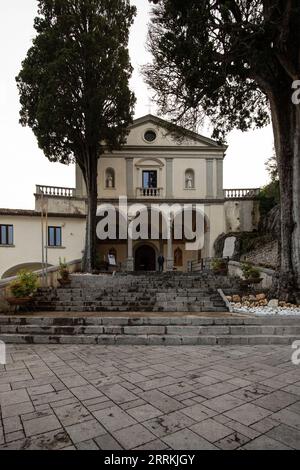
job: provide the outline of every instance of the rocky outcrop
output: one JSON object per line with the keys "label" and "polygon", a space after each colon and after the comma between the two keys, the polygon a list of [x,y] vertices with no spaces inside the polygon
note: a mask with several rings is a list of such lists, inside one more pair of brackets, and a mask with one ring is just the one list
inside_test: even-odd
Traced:
{"label": "rocky outcrop", "polygon": [[280,240],[281,229],[280,210],[280,205],[275,205],[277,206],[273,207],[265,217],[261,218],[260,222],[259,231],[262,233],[269,234],[276,240]]}

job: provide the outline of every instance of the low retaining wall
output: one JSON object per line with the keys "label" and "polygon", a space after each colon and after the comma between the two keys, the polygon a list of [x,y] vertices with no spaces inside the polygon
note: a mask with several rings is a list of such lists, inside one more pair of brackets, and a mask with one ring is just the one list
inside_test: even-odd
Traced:
{"label": "low retaining wall", "polygon": [[[266,289],[270,289],[272,285],[273,281],[273,277],[275,276],[276,272],[276,271],[268,268],[264,268],[259,266],[253,266],[256,267],[260,270],[260,277],[264,280],[258,285],[257,290],[260,290],[261,288]],[[244,279],[242,269],[242,263],[241,263],[234,261],[230,261],[228,265],[228,272],[230,276],[237,276],[243,279]]]}
{"label": "low retaining wall", "polygon": [[278,258],[278,241],[272,241],[253,250],[249,252],[244,254],[241,258],[242,261],[247,261],[256,265],[268,265],[275,268],[278,266],[279,259]]}
{"label": "low retaining wall", "polygon": [[[37,274],[41,287],[56,287],[60,284],[58,283],[59,273],[59,266],[56,266],[48,268],[44,271],[40,270],[34,273]],[[9,305],[5,300],[5,292],[11,282],[17,279],[17,275],[13,277],[4,279],[5,280],[0,280],[0,312],[9,312],[11,309]],[[71,274],[77,272],[81,270],[81,264],[82,260],[74,260],[67,263],[68,269]],[[47,277],[44,276],[45,272],[47,273]],[[47,278],[47,284],[45,283]]]}

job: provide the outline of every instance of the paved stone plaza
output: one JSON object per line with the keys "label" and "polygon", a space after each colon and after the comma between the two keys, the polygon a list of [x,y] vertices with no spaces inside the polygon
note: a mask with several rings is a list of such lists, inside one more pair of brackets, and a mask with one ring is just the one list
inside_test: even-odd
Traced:
{"label": "paved stone plaza", "polygon": [[1,406],[0,449],[100,449],[104,450],[129,449],[164,450],[229,449],[300,449],[300,366],[293,365],[291,361],[292,348],[288,346],[186,347],[102,346],[8,345],[7,366],[0,366],[0,400]]}

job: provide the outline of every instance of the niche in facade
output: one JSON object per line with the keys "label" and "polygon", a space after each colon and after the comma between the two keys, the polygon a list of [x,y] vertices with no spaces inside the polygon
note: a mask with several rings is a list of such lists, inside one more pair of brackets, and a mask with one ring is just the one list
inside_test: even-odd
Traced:
{"label": "niche in facade", "polygon": [[187,169],[185,173],[185,189],[194,189],[195,187],[195,175],[194,170],[190,169]]}
{"label": "niche in facade", "polygon": [[115,173],[114,169],[110,168],[109,167],[106,171],[105,176],[105,185],[106,189],[114,189],[115,187]]}

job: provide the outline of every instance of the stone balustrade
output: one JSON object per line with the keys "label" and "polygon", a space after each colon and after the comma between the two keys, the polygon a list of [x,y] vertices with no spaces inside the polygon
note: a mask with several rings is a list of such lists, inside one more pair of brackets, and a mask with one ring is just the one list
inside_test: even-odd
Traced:
{"label": "stone balustrade", "polygon": [[[76,189],[74,188],[59,187],[42,185],[36,185],[36,195],[52,196],[64,198],[72,198],[76,196]],[[244,188],[242,189],[224,189],[224,197],[226,200],[243,199],[253,199],[258,196],[260,192],[260,188]],[[137,187],[136,190],[136,197],[141,198],[159,198],[163,197],[163,188],[149,188]]]}
{"label": "stone balustrade", "polygon": [[253,199],[260,194],[260,188],[251,188],[249,189],[224,189],[224,195],[225,199]]}
{"label": "stone balustrade", "polygon": [[162,197],[163,191],[163,189],[161,188],[143,188],[139,187],[141,188],[137,188],[137,197],[142,197],[142,198],[146,197],[153,198],[157,198]]}
{"label": "stone balustrade", "polygon": [[58,187],[41,185],[37,185],[36,188],[36,194],[39,195],[51,196],[64,197],[75,197],[76,193],[76,189],[74,188]]}

